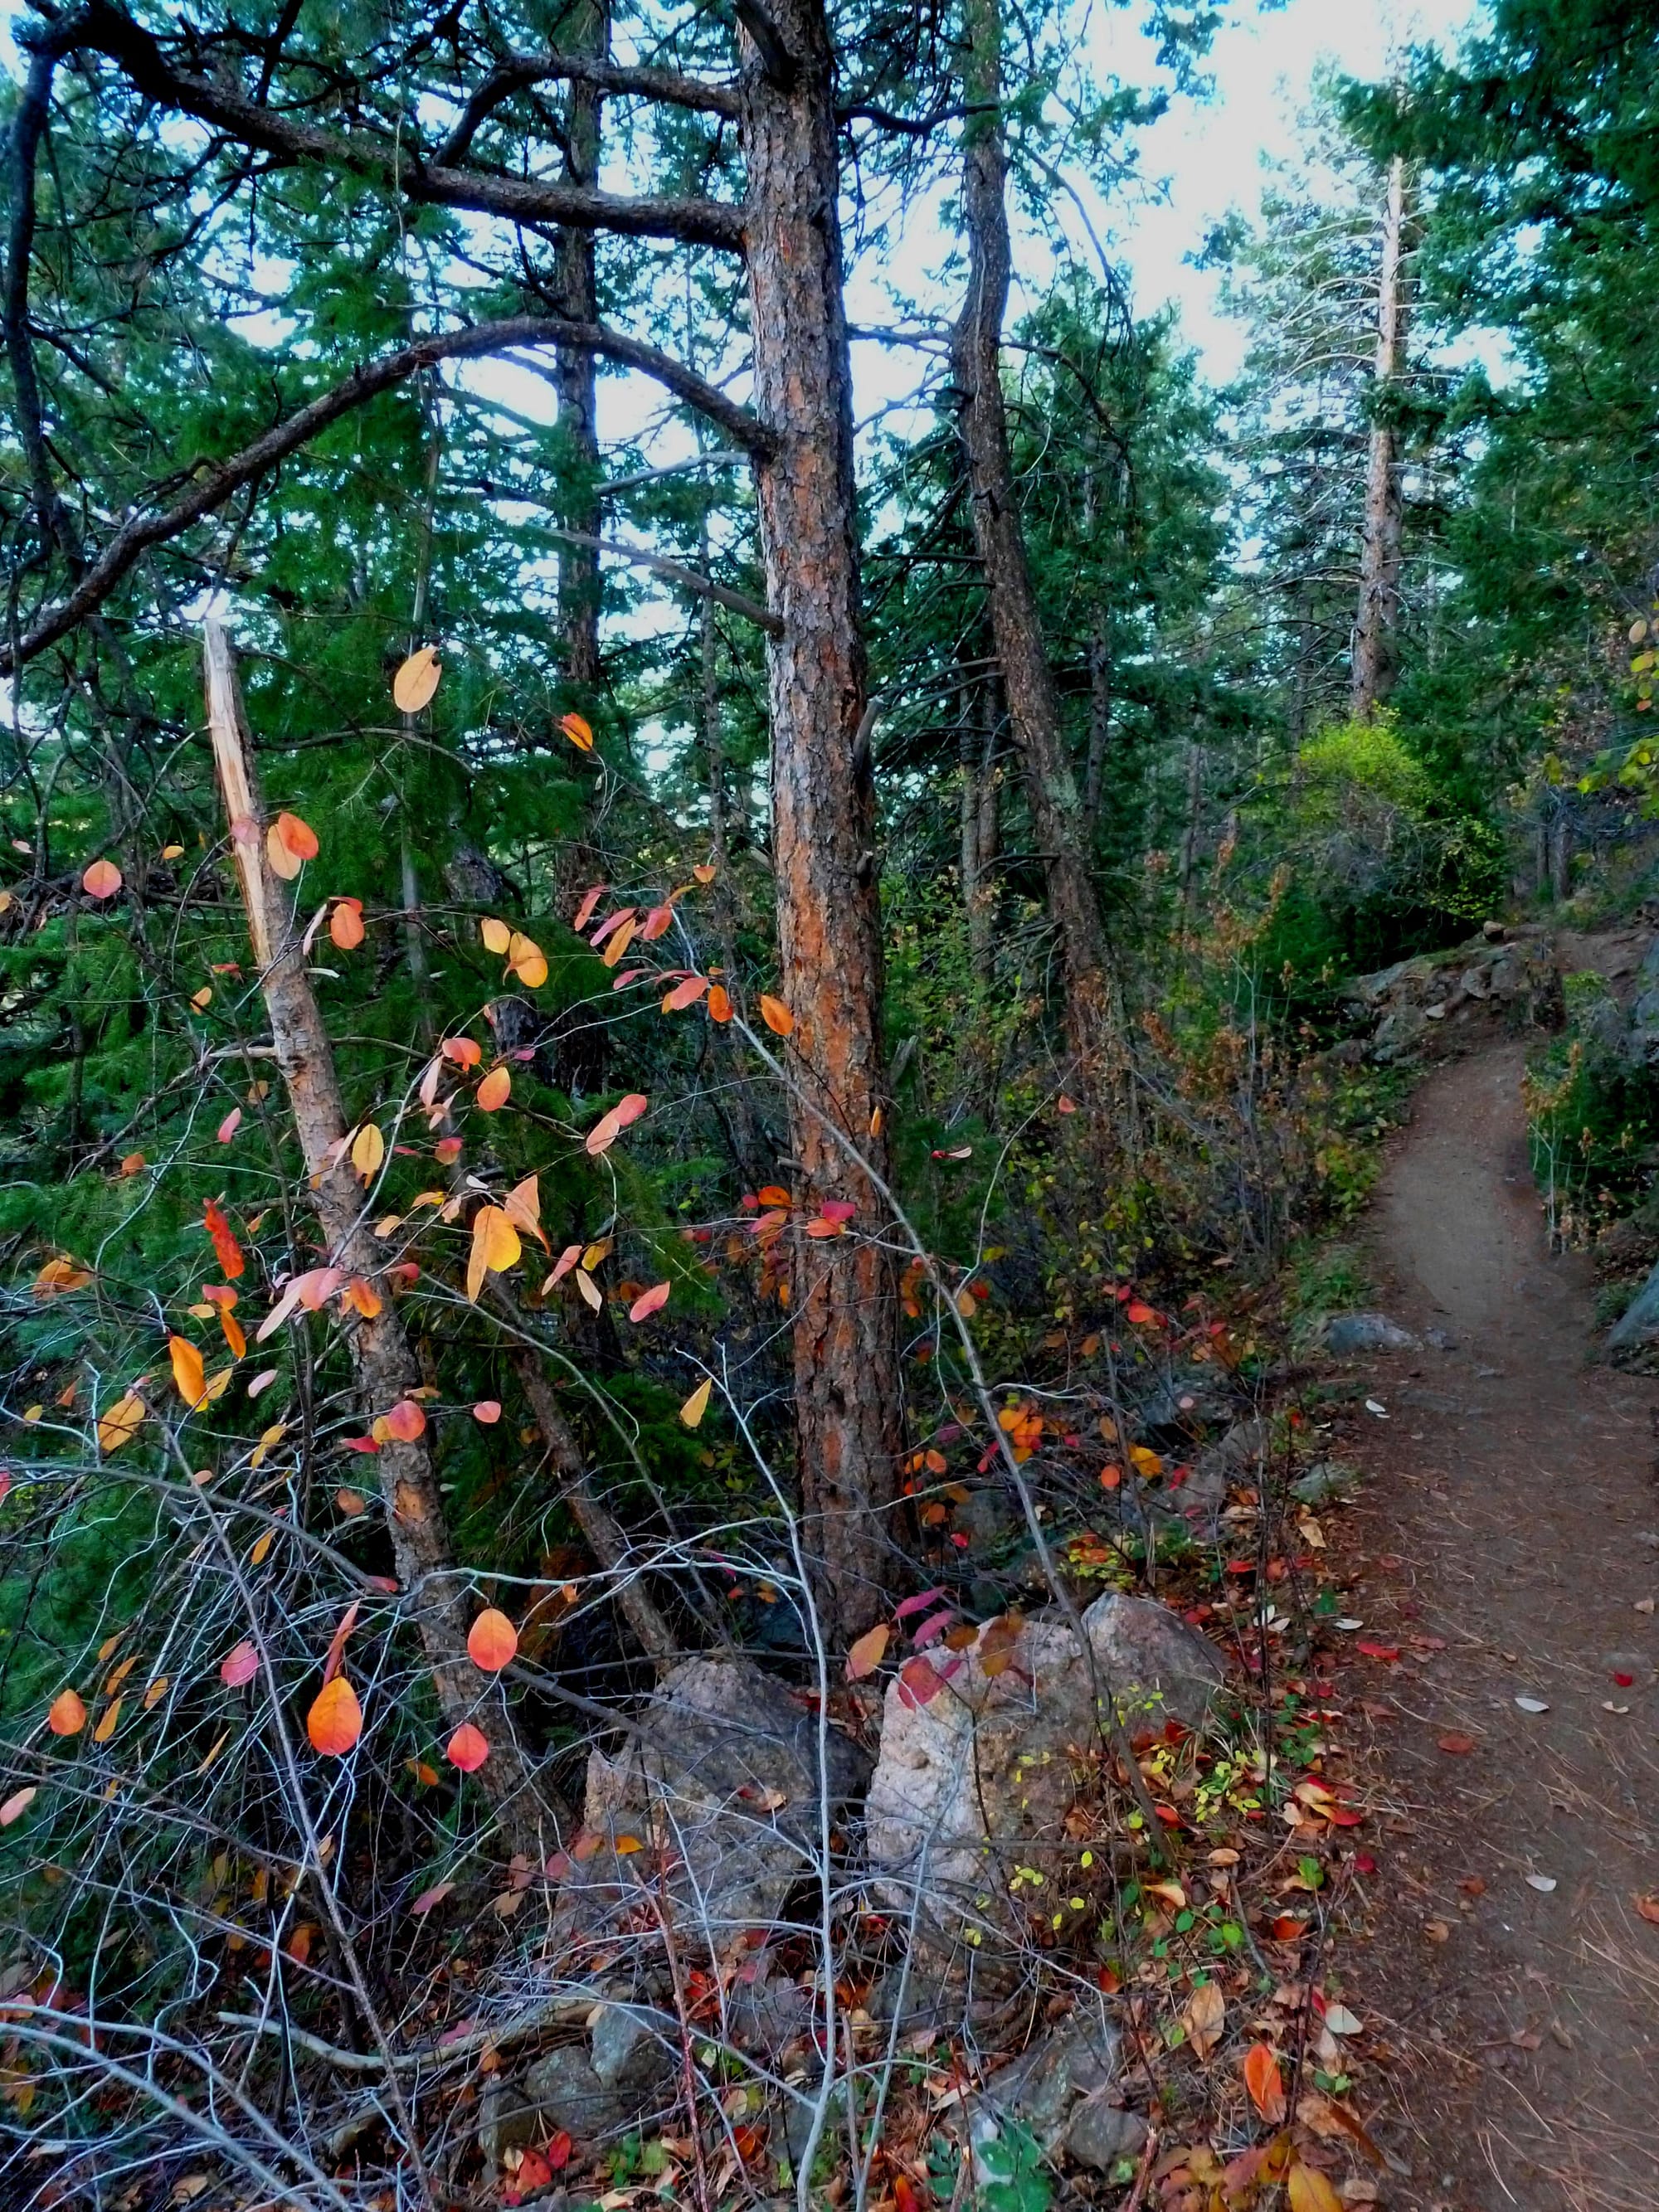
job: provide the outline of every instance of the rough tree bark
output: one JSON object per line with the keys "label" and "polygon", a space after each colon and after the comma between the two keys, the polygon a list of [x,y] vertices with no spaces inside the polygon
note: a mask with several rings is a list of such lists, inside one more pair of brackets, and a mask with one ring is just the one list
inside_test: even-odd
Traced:
{"label": "rough tree bark", "polygon": [[[791,1103],[793,1157],[813,1199],[838,1194],[858,1203],[858,1229],[878,1228],[876,1194],[829,1132],[836,1126],[884,1177],[888,1169],[880,1013],[882,975],[874,805],[859,597],[850,374],[843,301],[833,55],[822,0],[778,0],[762,44],[746,27],[740,36],[740,131],[748,184],[746,234],[757,409],[777,449],[757,463],[757,508],[769,604],[782,624],[769,649],[773,847],[784,995],[796,1024],[787,1049],[801,1095]],[[871,1236],[800,1243],[793,1285],[799,1474],[807,1541],[819,1561],[817,1601],[833,1637],[855,1635],[883,1613],[900,1564],[892,1534],[902,1427],[895,1285],[889,1259]]]}
{"label": "rough tree bark", "polygon": [[1387,698],[1395,676],[1402,536],[1402,473],[1400,430],[1390,403],[1402,373],[1411,297],[1404,242],[1409,212],[1406,164],[1396,155],[1389,167],[1379,274],[1378,331],[1362,542],[1359,600],[1352,660],[1351,704],[1355,718],[1369,718]]}
{"label": "rough tree bark", "polygon": [[[568,528],[588,538],[598,536],[601,525],[595,356],[591,353],[562,348],[555,354],[557,417],[570,485],[562,518]],[[599,679],[600,575],[598,554],[588,547],[565,542],[559,554],[559,595],[568,678],[573,684],[592,688]],[[577,78],[570,85],[566,113],[565,179],[574,186],[594,188],[599,176],[602,94],[599,84]],[[562,313],[580,322],[595,321],[598,306],[595,235],[591,230],[568,228],[559,234],[556,265]],[[606,0],[578,0],[565,21],[562,41],[573,53],[602,61],[609,56],[610,21]]]}
{"label": "rough tree bark", "polygon": [[[306,971],[288,901],[264,856],[265,821],[231,646],[221,623],[210,618],[204,626],[204,671],[210,731],[253,951],[274,1042],[330,1263],[369,1283],[380,1301],[377,1315],[351,1316],[345,1333],[362,1413],[377,1417],[421,1387],[423,1378],[396,1309],[364,1212],[363,1194],[339,1148],[349,1129],[329,1037]],[[535,1780],[501,1687],[473,1667],[465,1650],[472,1607],[454,1563],[431,1452],[423,1438],[384,1443],[375,1461],[399,1580],[449,1727],[470,1719],[481,1723],[492,1750],[477,1775],[513,1848],[544,1857],[549,1838],[570,1816]]]}
{"label": "rough tree bark", "polygon": [[963,202],[969,256],[968,294],[952,335],[952,361],[961,433],[969,470],[974,523],[1014,747],[1022,762],[1051,917],[1059,936],[1064,975],[1066,1038],[1086,1106],[1098,1130],[1110,1109],[1115,1048],[1112,988],[1106,940],[1091,866],[1085,812],[1064,740],[1058,696],[1048,660],[1016,497],[1000,368],[1001,337],[1010,280],[1011,244],[1006,204],[1006,148],[1002,118],[1001,15],[998,0],[966,0]]}

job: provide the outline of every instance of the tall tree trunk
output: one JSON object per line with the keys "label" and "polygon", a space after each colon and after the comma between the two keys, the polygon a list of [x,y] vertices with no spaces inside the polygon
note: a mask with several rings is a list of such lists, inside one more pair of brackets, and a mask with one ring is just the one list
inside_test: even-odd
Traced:
{"label": "tall tree trunk", "polygon": [[799,1244],[793,1293],[799,1478],[808,1542],[819,1561],[818,1600],[832,1636],[855,1635],[883,1614],[900,1565],[892,1528],[902,1432],[896,1289],[890,1263],[873,1238],[881,1219],[877,1194],[830,1132],[837,1127],[884,1179],[889,1170],[881,1024],[882,963],[874,804],[860,613],[850,375],[843,298],[832,52],[823,0],[779,0],[768,18],[740,3],[740,131],[747,180],[747,254],[757,411],[778,440],[775,455],[757,465],[757,512],[769,604],[783,626],[769,647],[773,845],[783,994],[795,1021],[785,1053],[800,1095],[791,1098],[792,1150],[813,1199],[836,1194],[857,1202],[856,1236]]}
{"label": "tall tree trunk", "polygon": [[969,293],[952,334],[952,362],[975,532],[1013,742],[1023,765],[1052,921],[1059,934],[1065,981],[1066,1035],[1077,1078],[1098,1129],[1108,1112],[1113,1057],[1110,979],[1105,937],[1091,867],[1084,808],[1064,742],[1058,696],[1047,658],[1016,499],[1000,370],[1000,343],[1010,278],[1011,246],[1006,204],[1000,0],[965,0],[969,50],[964,61],[963,208],[969,252]]}
{"label": "tall tree trunk", "polygon": [[[422,1386],[423,1377],[397,1311],[365,1214],[363,1194],[338,1149],[349,1129],[329,1037],[308,977],[288,902],[264,858],[265,819],[231,647],[221,623],[210,618],[204,627],[204,675],[212,744],[263,996],[330,1264],[368,1282],[380,1300],[374,1316],[353,1316],[346,1334],[362,1414],[372,1420]],[[477,1775],[513,1848],[541,1856],[555,1832],[550,1796],[539,1795],[501,1688],[475,1668],[465,1653],[471,1606],[453,1557],[432,1452],[424,1439],[384,1443],[375,1460],[397,1569],[448,1727],[480,1721],[492,1750]]]}
{"label": "tall tree trunk", "polygon": [[[596,411],[597,356],[591,352],[560,348],[555,353],[555,381],[564,465],[571,472],[561,519],[568,528],[592,539],[600,534],[599,454]],[[569,682],[592,687],[599,680],[600,580],[599,555],[592,547],[562,544],[559,554],[559,598]],[[566,113],[565,181],[591,188],[599,179],[602,95],[595,86],[577,81],[569,86]],[[598,319],[595,233],[567,228],[558,237],[556,270],[562,309],[572,319],[591,323]],[[609,0],[574,0],[564,21],[561,46],[566,52],[603,58],[610,49]]]}
{"label": "tall tree trunk", "polygon": [[1355,717],[1369,717],[1389,696],[1395,677],[1402,530],[1401,444],[1392,403],[1403,368],[1410,290],[1404,255],[1404,235],[1407,217],[1407,187],[1404,161],[1395,155],[1388,174],[1379,277],[1378,330],[1362,545],[1359,602],[1352,663],[1351,704]]}

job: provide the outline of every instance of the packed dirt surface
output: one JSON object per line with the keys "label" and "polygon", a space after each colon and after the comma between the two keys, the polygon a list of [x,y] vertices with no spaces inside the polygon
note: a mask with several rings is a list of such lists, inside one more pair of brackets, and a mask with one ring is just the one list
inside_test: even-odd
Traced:
{"label": "packed dirt surface", "polygon": [[1384,1180],[1375,1216],[1376,1263],[1391,1316],[1426,1340],[1422,1351],[1359,1362],[1375,1411],[1357,1415],[1369,1480],[1352,1522],[1368,1564],[1350,1602],[1369,1642],[1399,1658],[1352,1657],[1340,1676],[1349,1712],[1369,1725],[1382,1788],[1368,1942],[1352,1959],[1396,2102],[1376,2130],[1405,2172],[1378,2177],[1382,2203],[1402,2212],[1651,2212],[1659,2203],[1659,1933],[1638,1905],[1659,1892],[1659,1497],[1654,1474],[1659,1384],[1593,1365],[1590,1269],[1578,1255],[1551,1255],[1525,1151],[1520,1043],[1496,1042],[1427,1079]]}

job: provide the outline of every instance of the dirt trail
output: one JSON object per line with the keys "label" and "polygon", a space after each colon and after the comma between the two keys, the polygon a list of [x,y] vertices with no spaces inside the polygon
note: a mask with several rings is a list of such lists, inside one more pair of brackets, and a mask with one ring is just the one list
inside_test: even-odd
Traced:
{"label": "dirt trail", "polygon": [[[1636,1911],[1637,1896],[1659,1891],[1659,1626],[1637,1606],[1659,1592],[1659,1493],[1653,1480],[1659,1385],[1589,1365],[1592,1283],[1581,1257],[1550,1255],[1525,1153],[1519,1044],[1498,1044],[1426,1079],[1379,1194],[1375,1242],[1393,1313],[1413,1329],[1443,1331],[1452,1346],[1369,1363],[1367,1386],[1389,1417],[1360,1416],[1371,1477],[1357,1517],[1370,1565],[1352,1602],[1372,1638],[1401,1650],[1398,1664],[1356,1659],[1343,1677],[1350,1706],[1374,1720],[1378,1759],[1395,1802],[1382,1814],[1366,1993],[1385,2014],[1403,2116],[1389,2132],[1413,2175],[1384,2185],[1389,2205],[1469,2212],[1652,2212],[1659,2203],[1659,1931]],[[1548,1711],[1528,1714],[1516,1696],[1546,1701]]]}

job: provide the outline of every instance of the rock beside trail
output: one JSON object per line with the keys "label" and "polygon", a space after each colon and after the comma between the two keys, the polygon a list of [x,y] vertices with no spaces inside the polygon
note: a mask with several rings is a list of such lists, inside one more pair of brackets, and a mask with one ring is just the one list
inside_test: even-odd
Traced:
{"label": "rock beside trail", "polygon": [[1604,1338],[1604,1349],[1610,1353],[1635,1349],[1659,1340],[1659,1265],[1656,1265],[1633,1301]]}
{"label": "rock beside trail", "polygon": [[[820,1838],[820,1733],[817,1716],[780,1680],[746,1662],[694,1657],[670,1671],[638,1717],[638,1730],[615,1759],[592,1753],[587,1773],[583,1825],[600,1847],[567,1869],[556,1915],[556,1937],[595,1936],[606,1921],[633,1917],[639,1905],[639,1875],[630,1863],[642,1845],[659,1852],[667,1866],[679,1940],[695,1953],[720,1952],[738,1934],[776,1921],[790,1892],[816,1865]],[[868,1758],[837,1729],[823,1730],[823,1759],[832,1808],[858,1800],[871,1770]]]}
{"label": "rock beside trail", "polygon": [[1407,1351],[1419,1348],[1420,1340],[1382,1313],[1358,1312],[1334,1316],[1324,1322],[1321,1334],[1325,1348],[1339,1357],[1371,1352]]}
{"label": "rock beside trail", "polygon": [[880,1900],[933,1939],[951,1941],[966,1926],[1019,1933],[1033,1908],[1048,1917],[1052,1887],[1061,1876],[1074,1883],[1077,1848],[1066,1837],[1066,1817],[1096,1771],[1102,1751],[1101,1722],[1115,1713],[1133,1739],[1160,1729],[1169,1719],[1199,1727],[1224,1675],[1220,1656],[1203,1636],[1155,1601],[1109,1592],[1082,1615],[1088,1651],[1059,1610],[986,1624],[971,1646],[936,1660],[951,1670],[943,1689],[920,1703],[901,1677],[887,1690],[878,1759],[866,1803],[866,1850]]}
{"label": "rock beside trail", "polygon": [[1474,1028],[1498,1024],[1514,1028],[1558,1028],[1564,1016],[1562,988],[1547,933],[1523,927],[1494,939],[1486,933],[1451,951],[1413,957],[1352,981],[1344,991],[1359,1024],[1370,1029],[1366,1055],[1382,1064],[1453,1051]]}
{"label": "rock beside trail", "polygon": [[1101,2172],[1109,2172],[1121,2158],[1138,2155],[1149,2133],[1146,2121],[1120,2103],[1121,2045],[1119,2032],[1103,2015],[1080,2011],[1032,2043],[1021,2056],[988,2078],[967,2108],[968,2133],[981,2185],[998,2180],[1005,2161],[996,2156],[1005,2131],[1012,2125],[1029,2132],[1048,2158],[1064,2154]]}
{"label": "rock beside trail", "polygon": [[1358,1470],[1341,1462],[1326,1460],[1313,1463],[1291,1484],[1291,1493],[1298,1502],[1313,1508],[1348,1499],[1358,1492],[1362,1480]]}

